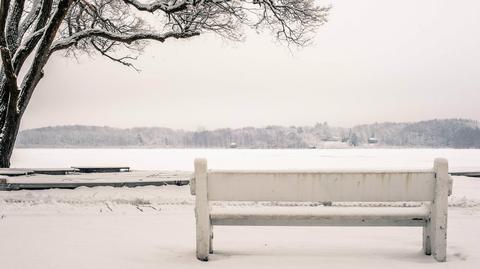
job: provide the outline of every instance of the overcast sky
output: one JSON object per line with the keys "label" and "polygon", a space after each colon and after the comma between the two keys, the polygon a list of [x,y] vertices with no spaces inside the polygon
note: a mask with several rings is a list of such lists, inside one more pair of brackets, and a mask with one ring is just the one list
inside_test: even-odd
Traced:
{"label": "overcast sky", "polygon": [[326,121],[333,125],[349,127],[354,124],[389,121],[413,121],[436,118],[468,118],[480,120],[480,0],[445,1],[441,0],[403,1],[383,1],[330,0],[321,3],[333,5],[329,22],[318,30],[314,45],[297,51],[275,43],[269,34],[248,34],[246,41],[241,43],[227,42],[213,36],[203,36],[181,41],[169,41],[163,44],[152,43],[137,62],[141,74],[101,58],[82,57],[78,63],[75,59],[56,56],[48,63],[45,77],[39,85],[24,116],[22,129],[53,125],[85,124],[92,125],[107,125],[116,127],[157,126],[186,129],[277,125],[307,125]]}

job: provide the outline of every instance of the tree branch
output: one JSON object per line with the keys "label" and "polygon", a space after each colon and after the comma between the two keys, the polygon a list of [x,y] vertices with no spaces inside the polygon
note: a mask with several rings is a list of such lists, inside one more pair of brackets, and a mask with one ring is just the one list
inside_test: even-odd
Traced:
{"label": "tree branch", "polygon": [[21,91],[18,102],[19,111],[23,114],[35,87],[43,76],[43,68],[47,62],[50,55],[50,47],[65,16],[73,0],[59,0],[55,11],[45,27],[45,31],[38,45],[33,62],[24,79],[21,86]]}
{"label": "tree branch", "polygon": [[33,50],[42,36],[45,30],[45,28],[43,28],[35,32],[27,38],[26,39],[17,50],[14,55],[13,58],[13,67],[16,74],[18,74],[24,62],[27,58],[28,56]]}
{"label": "tree branch", "polygon": [[37,18],[40,13],[41,10],[43,5],[41,3],[42,0],[35,0],[32,4],[32,8],[26,17],[21,21],[18,32],[17,41],[19,43],[20,43],[24,35],[28,30]]}
{"label": "tree branch", "polygon": [[164,0],[160,0],[153,2],[149,4],[144,4],[140,2],[137,0],[123,0],[125,3],[134,7],[138,10],[142,11],[153,12],[159,10],[160,10],[168,14],[174,13],[180,11],[185,10],[189,4],[191,4],[195,1],[182,0],[174,1],[173,3]]}
{"label": "tree branch", "polygon": [[126,56],[118,58],[111,56],[108,52],[110,48],[114,43],[110,44],[107,48],[103,49],[96,44],[95,44],[94,40],[91,40],[91,43],[94,48],[102,55],[113,61],[134,69],[136,72],[140,72],[140,69],[136,68],[136,67],[133,63],[126,61],[129,60],[137,60],[138,57]]}
{"label": "tree branch", "polygon": [[50,50],[50,53],[60,50],[65,49],[71,46],[84,39],[92,37],[99,37],[114,41],[130,44],[130,43],[141,40],[155,40],[163,43],[166,39],[171,38],[179,39],[192,37],[198,35],[198,32],[169,32],[161,34],[156,33],[152,32],[141,32],[130,34],[123,34],[113,33],[106,31],[102,29],[89,29],[73,34],[73,35],[60,40],[54,42]]}
{"label": "tree branch", "polygon": [[7,21],[6,35],[7,41],[10,51],[15,52],[18,46],[17,35],[18,37],[18,28],[22,15],[24,8],[25,0],[15,0],[15,2],[9,14]]}
{"label": "tree branch", "polygon": [[[22,24],[20,30],[18,39],[22,40],[24,35],[33,23],[36,21],[33,31],[35,31],[21,43],[15,54],[13,58],[13,67],[17,75],[19,73],[25,61],[28,57],[33,51],[40,40],[46,28],[45,26],[49,18],[52,7],[53,0],[43,0],[41,6],[34,11],[39,13],[33,17],[28,20],[28,16]],[[38,1],[33,3],[39,3]]]}
{"label": "tree branch", "polygon": [[13,69],[12,62],[11,54],[7,43],[5,30],[7,17],[10,4],[10,0],[0,0],[0,51],[3,67],[3,72],[5,76],[6,81],[5,81],[7,89],[9,90],[11,94],[16,94],[18,90],[17,79]]}

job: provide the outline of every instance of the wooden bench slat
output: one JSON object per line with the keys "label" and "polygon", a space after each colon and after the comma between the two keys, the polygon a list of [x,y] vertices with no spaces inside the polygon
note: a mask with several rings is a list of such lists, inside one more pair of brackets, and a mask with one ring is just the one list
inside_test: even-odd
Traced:
{"label": "wooden bench slat", "polygon": [[435,181],[435,172],[429,171],[413,172],[409,171],[401,172],[351,172],[347,173],[339,172],[305,172],[301,173],[269,172],[223,172],[213,171],[208,173],[208,200],[213,201],[291,201],[306,202],[310,201],[365,202],[383,201],[387,202],[404,201],[433,201]]}
{"label": "wooden bench slat", "polygon": [[211,213],[211,220],[213,225],[271,226],[421,226],[425,226],[427,221],[429,212],[427,207],[399,208],[379,208],[369,207],[365,208],[353,207],[329,207],[307,208],[292,208],[294,207],[261,209],[251,208],[242,209],[234,208],[220,208],[220,209],[213,207]]}

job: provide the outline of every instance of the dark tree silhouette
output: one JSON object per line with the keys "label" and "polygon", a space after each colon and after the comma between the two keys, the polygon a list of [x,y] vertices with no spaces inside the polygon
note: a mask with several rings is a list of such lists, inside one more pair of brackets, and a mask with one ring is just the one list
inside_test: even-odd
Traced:
{"label": "dark tree silhouette", "polygon": [[[60,52],[68,56],[80,53],[97,54],[124,65],[136,69],[132,62],[149,40],[164,42],[170,39],[181,39],[190,38],[208,32],[233,40],[243,40],[243,27],[271,31],[279,41],[300,46],[307,44],[316,28],[326,22],[329,7],[321,7],[315,4],[313,0],[154,0],[148,4],[140,0],[0,0],[0,48],[2,63],[0,73],[0,167],[9,167],[11,155],[22,116],[36,87],[44,75],[44,68],[53,53]],[[142,12],[155,14],[156,22],[148,23],[142,19]],[[22,70],[26,74],[20,81],[17,76]],[[32,62],[25,60],[32,55]],[[118,55],[125,51],[129,52],[125,55]]]}

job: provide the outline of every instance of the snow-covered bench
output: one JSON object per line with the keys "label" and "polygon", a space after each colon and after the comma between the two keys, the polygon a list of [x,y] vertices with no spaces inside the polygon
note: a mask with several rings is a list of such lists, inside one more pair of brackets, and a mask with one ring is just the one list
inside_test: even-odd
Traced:
{"label": "snow-covered bench", "polygon": [[[194,177],[191,182],[191,193],[196,196],[195,208],[196,222],[196,251],[198,260],[207,261],[209,253],[213,253],[212,242],[214,225],[279,226],[416,226],[423,227],[423,250],[426,255],[432,254],[436,260],[442,262],[446,260],[447,214],[448,206],[447,199],[451,192],[451,181],[448,171],[448,162],[444,159],[435,159],[433,169],[423,170],[388,171],[233,171],[207,170],[207,161],[203,159],[196,159]],[[384,207],[378,208],[366,207],[309,207],[297,212],[291,209],[272,212],[250,208],[246,210],[230,209],[212,209],[208,202],[213,201],[238,201],[323,202],[327,201],[340,202],[424,202],[422,207]]]}

